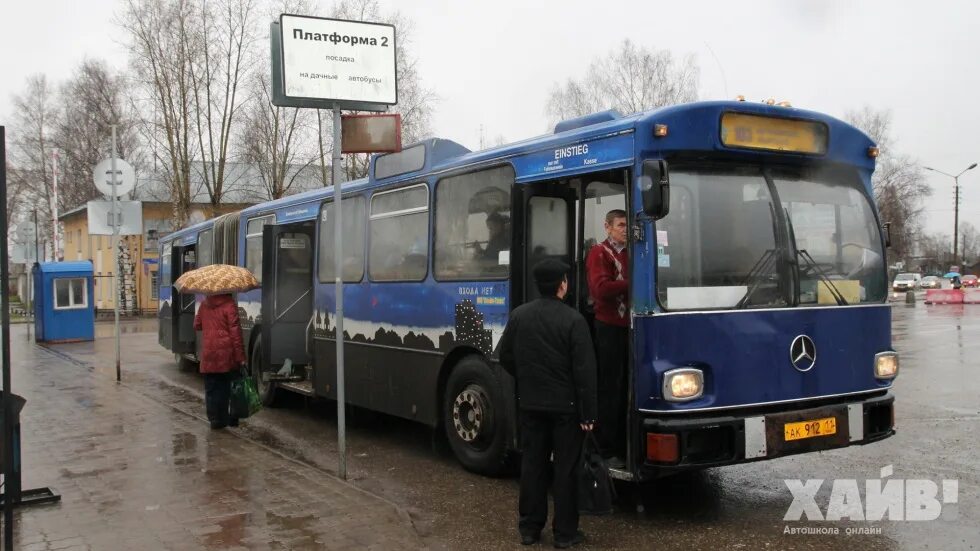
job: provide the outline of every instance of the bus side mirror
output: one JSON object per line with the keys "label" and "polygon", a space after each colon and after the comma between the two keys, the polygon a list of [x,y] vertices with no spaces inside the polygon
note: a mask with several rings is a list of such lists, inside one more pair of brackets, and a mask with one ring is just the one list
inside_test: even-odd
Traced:
{"label": "bus side mirror", "polygon": [[669,177],[667,163],[663,160],[646,160],[643,164],[643,171],[640,183],[642,209],[644,213],[656,219],[664,218],[669,213]]}
{"label": "bus side mirror", "polygon": [[891,223],[887,222],[883,224],[885,243],[886,248],[891,248],[891,240],[890,231]]}

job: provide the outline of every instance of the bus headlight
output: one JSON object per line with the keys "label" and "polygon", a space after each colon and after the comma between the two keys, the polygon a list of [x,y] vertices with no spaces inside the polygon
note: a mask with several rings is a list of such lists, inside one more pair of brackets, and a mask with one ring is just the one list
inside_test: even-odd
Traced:
{"label": "bus headlight", "polygon": [[677,402],[693,400],[699,397],[703,394],[703,384],[704,380],[702,371],[694,368],[681,368],[668,371],[664,374],[663,387],[663,395],[665,400]]}
{"label": "bus headlight", "polygon": [[875,377],[879,379],[892,379],[897,376],[899,369],[899,358],[896,352],[889,351],[876,354],[874,367]]}

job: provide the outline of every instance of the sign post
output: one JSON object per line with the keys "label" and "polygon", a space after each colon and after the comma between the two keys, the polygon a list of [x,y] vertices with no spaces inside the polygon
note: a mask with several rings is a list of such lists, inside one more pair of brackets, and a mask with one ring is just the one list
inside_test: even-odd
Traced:
{"label": "sign post", "polygon": [[104,193],[111,196],[111,212],[108,220],[112,228],[112,246],[114,262],[114,275],[113,279],[114,293],[114,323],[116,380],[121,382],[121,365],[119,319],[121,264],[121,256],[119,252],[119,245],[120,227],[122,223],[118,197],[131,191],[135,186],[135,171],[132,166],[121,159],[117,159],[116,126],[112,124],[112,138],[110,158],[100,162],[94,169],[94,182],[97,188]]}
{"label": "sign post", "polygon": [[[342,188],[342,127],[341,110],[384,111],[397,102],[397,83],[395,29],[392,25],[282,14],[278,23],[271,24],[272,83],[273,103],[277,106],[331,110],[333,118],[332,184],[333,188],[335,297],[335,324],[339,476],[347,479],[345,370],[344,353]],[[362,152],[393,151],[392,146],[379,145],[382,149],[370,149]],[[400,140],[393,149],[400,149]]]}
{"label": "sign post", "polygon": [[[8,486],[14,475],[13,433],[10,351],[10,321],[8,300],[5,295],[2,302],[2,366],[3,446],[6,451],[3,455],[3,468],[4,484]],[[8,496],[3,502],[4,546],[7,549],[14,549],[13,528],[13,500]],[[5,127],[0,126],[0,202],[7,205],[6,145]],[[0,286],[6,295],[8,287],[8,259],[7,232],[3,231],[0,237]],[[7,211],[5,207],[0,215],[5,229],[7,222]]]}

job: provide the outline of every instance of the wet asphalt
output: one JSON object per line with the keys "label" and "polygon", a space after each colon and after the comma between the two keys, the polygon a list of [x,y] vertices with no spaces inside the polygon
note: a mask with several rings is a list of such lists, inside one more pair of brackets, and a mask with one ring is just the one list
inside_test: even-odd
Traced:
{"label": "wet asphalt", "polygon": [[[590,539],[584,549],[976,549],[980,544],[980,305],[925,305],[920,301],[914,306],[896,304],[893,308],[893,344],[901,355],[901,372],[894,386],[897,435],[879,443],[722,468],[667,479],[645,486],[636,495],[634,486],[621,487],[618,511],[606,517],[583,517],[582,526]],[[489,478],[465,472],[430,430],[407,421],[358,410],[348,412],[349,479],[359,487],[388,498],[407,511],[424,542],[433,549],[518,549],[516,527],[517,480],[513,476]],[[866,479],[879,479],[882,467],[893,466],[892,479],[929,479],[941,487],[943,479],[958,481],[957,504],[944,504],[941,518],[931,521],[783,521],[793,499],[785,480],[825,479],[816,501],[826,513],[833,479],[856,479],[862,489]],[[290,396],[280,408],[265,409],[237,431],[243,436],[333,474],[337,470],[336,403]],[[201,376],[177,371],[171,355],[157,345],[155,320],[123,322],[122,367],[123,383],[150,398],[204,419]],[[108,377],[115,377],[112,323],[98,323],[96,342],[54,346],[55,351]],[[823,533],[799,533],[801,528]]]}

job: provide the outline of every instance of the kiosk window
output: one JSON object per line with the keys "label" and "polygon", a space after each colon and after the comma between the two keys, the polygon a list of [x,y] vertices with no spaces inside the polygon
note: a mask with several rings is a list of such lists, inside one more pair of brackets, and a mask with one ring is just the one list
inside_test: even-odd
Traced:
{"label": "kiosk window", "polygon": [[88,306],[87,287],[86,278],[56,278],[54,281],[55,303],[55,309],[71,309],[84,308]]}

